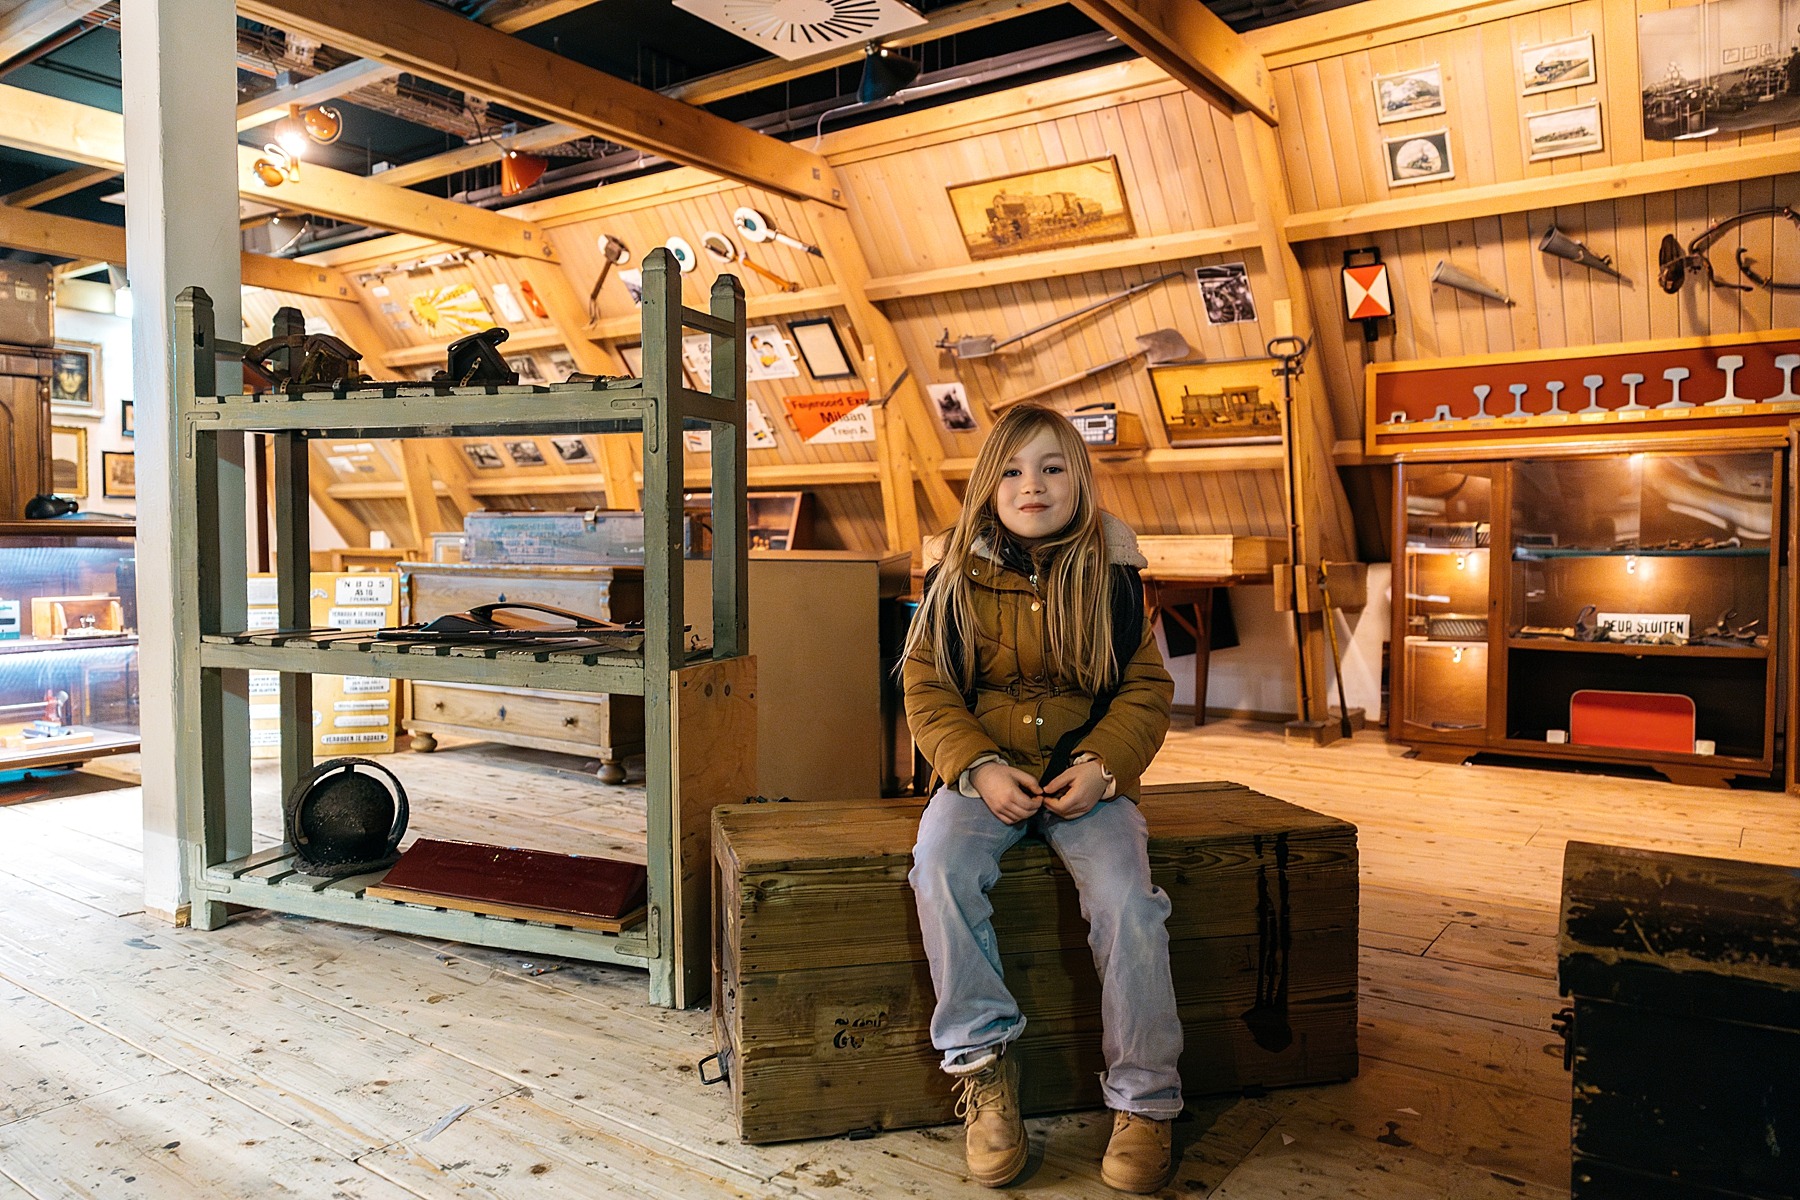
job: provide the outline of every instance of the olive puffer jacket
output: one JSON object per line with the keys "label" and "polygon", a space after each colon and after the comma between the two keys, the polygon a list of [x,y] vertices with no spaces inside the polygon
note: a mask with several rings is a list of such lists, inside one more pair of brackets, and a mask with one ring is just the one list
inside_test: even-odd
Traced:
{"label": "olive puffer jacket", "polygon": [[[1058,685],[1049,672],[1045,608],[1030,578],[1002,566],[993,554],[985,552],[962,568],[970,573],[977,627],[975,639],[978,680],[973,711],[955,683],[940,677],[927,645],[910,656],[903,666],[904,703],[914,742],[940,777],[953,783],[979,757],[998,752],[1012,765],[1037,776],[1043,772],[1060,737],[1089,720],[1093,696]],[[1173,685],[1148,621],[1137,652],[1126,667],[1121,685],[1105,715],[1082,740],[1075,753],[1096,753],[1115,779],[1117,796],[1138,796],[1141,777],[1162,743],[1169,727]],[[1144,567],[1133,531],[1108,513],[1103,518],[1111,563]]]}

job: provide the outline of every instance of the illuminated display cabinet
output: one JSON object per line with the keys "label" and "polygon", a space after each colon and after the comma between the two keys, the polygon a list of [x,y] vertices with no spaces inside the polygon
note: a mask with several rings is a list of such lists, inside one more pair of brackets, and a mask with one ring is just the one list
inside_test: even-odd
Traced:
{"label": "illuminated display cabinet", "polygon": [[134,526],[129,522],[83,518],[63,518],[49,521],[0,524],[0,773],[76,764],[103,755],[136,751],[139,747],[138,652]]}
{"label": "illuminated display cabinet", "polygon": [[1679,782],[1722,783],[1734,776],[1768,777],[1775,771],[1776,655],[1782,456],[1772,449],[1719,452],[1607,454],[1463,463],[1399,463],[1396,475],[1392,716],[1388,735],[1434,761],[1460,761],[1482,751],[1647,766]]}

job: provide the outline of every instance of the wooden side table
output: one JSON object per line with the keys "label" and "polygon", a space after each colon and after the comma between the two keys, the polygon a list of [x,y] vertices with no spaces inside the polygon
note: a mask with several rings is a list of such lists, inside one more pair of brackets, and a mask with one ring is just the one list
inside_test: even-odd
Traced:
{"label": "wooden side table", "polygon": [[[1266,572],[1204,577],[1183,577],[1155,575],[1147,571],[1141,574],[1145,592],[1146,621],[1153,623],[1160,614],[1193,636],[1196,644],[1194,659],[1194,688],[1195,728],[1205,724],[1214,588],[1272,583],[1272,576]],[[1196,619],[1191,622],[1181,609],[1193,605]]]}

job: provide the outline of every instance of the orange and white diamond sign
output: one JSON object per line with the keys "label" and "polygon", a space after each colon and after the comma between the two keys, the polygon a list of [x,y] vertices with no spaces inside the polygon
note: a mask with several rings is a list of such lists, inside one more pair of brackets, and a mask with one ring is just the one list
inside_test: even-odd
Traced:
{"label": "orange and white diamond sign", "polygon": [[1389,282],[1388,270],[1386,264],[1377,263],[1343,268],[1343,281],[1348,315],[1351,320],[1369,320],[1391,317],[1394,311]]}

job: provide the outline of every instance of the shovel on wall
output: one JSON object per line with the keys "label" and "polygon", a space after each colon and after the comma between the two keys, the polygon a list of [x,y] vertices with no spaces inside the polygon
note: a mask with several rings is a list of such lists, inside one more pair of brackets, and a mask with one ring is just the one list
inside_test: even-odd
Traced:
{"label": "shovel on wall", "polygon": [[989,405],[990,412],[998,413],[1013,406],[1070,386],[1143,357],[1152,366],[1187,360],[1192,357],[1192,349],[1178,330],[1159,328],[1137,336],[1138,350],[1053,381],[1038,386],[1018,395],[997,401]]}

